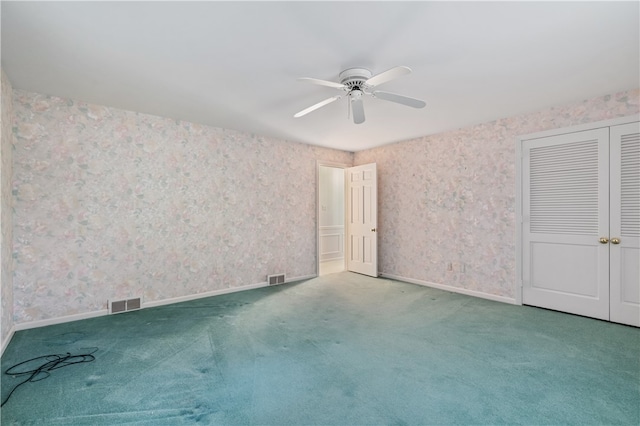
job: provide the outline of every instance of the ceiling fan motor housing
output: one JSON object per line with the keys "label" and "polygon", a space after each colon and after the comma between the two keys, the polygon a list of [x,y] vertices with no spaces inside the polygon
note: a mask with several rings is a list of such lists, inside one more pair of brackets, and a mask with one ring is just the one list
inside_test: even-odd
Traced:
{"label": "ceiling fan motor housing", "polygon": [[365,82],[372,76],[371,71],[363,68],[353,68],[342,71],[339,76],[341,84],[345,85],[348,92],[350,92],[353,90],[357,90],[364,91],[365,87]]}

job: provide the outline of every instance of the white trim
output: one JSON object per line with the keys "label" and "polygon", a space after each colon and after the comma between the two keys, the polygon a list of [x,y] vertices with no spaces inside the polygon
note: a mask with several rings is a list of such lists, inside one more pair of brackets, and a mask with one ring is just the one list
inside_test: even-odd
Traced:
{"label": "white trim", "polygon": [[515,299],[472,290],[465,289],[442,284],[434,283],[422,280],[408,278],[386,273],[380,273],[380,276],[386,278],[409,283],[438,289],[442,290],[466,295],[490,300],[514,305],[517,304]]}
{"label": "white trim", "polygon": [[559,135],[569,133],[579,132],[587,130],[591,130],[604,127],[608,127],[640,121],[640,114],[636,114],[628,116],[599,121],[588,123],[567,127],[557,128],[539,132],[517,136],[518,145],[522,143],[522,141],[527,140]]}
{"label": "white trim", "polygon": [[12,326],[8,334],[4,340],[3,339],[2,344],[0,350],[0,356],[2,356],[6,348],[12,339],[15,333],[15,326]]}
{"label": "white trim", "polygon": [[344,229],[344,225],[327,225],[325,226],[321,226],[320,229],[324,231],[341,231]]}
{"label": "white trim", "polygon": [[345,260],[344,256],[340,256],[342,257],[335,257],[321,260],[320,263],[322,264],[332,262],[336,262],[340,261],[344,262]]}
{"label": "white trim", "polygon": [[80,320],[104,316],[108,315],[108,309],[101,310],[83,313],[60,317],[52,318],[43,320],[33,321],[16,324],[14,326],[16,331],[20,331],[35,328],[75,321]]}
{"label": "white trim", "polygon": [[309,274],[311,275],[300,276],[291,278],[286,280],[285,283],[290,283],[302,281],[316,278],[319,276],[316,274]]}
{"label": "white trim", "polygon": [[523,165],[522,152],[522,148],[523,140],[518,137],[516,141],[516,162],[515,166],[516,171],[515,180],[515,217],[516,223],[515,248],[516,252],[515,279],[514,281],[515,285],[514,291],[516,304],[522,305],[522,288],[523,284],[522,265],[521,257],[523,246],[522,247],[523,232],[522,228],[523,224],[522,187],[522,169]]}
{"label": "white trim", "polygon": [[189,301],[215,296],[237,292],[246,290],[250,290],[269,286],[268,285],[267,281],[244,286],[220,289],[195,294],[148,302],[145,302],[142,306],[142,308],[148,308]]}
{"label": "white trim", "polygon": [[[142,307],[144,308],[148,308],[189,301],[215,296],[233,293],[248,290],[269,287],[268,283],[267,281],[244,286],[221,289],[195,294],[149,302],[145,302]],[[306,276],[294,277],[285,280],[285,284],[304,280],[314,278],[318,275],[308,275]]]}
{"label": "white trim", "polygon": [[[188,301],[214,296],[255,289],[259,288],[268,287],[267,281],[260,283],[237,287],[221,289],[190,295],[155,301],[142,303],[141,309],[149,308]],[[24,330],[86,319],[110,315],[107,308],[102,310],[36,321],[26,322],[14,325],[11,330],[9,336],[12,336],[14,332]],[[290,283],[314,278],[318,275],[312,274],[287,279],[284,283]],[[3,343],[2,352],[11,339],[9,337]]]}

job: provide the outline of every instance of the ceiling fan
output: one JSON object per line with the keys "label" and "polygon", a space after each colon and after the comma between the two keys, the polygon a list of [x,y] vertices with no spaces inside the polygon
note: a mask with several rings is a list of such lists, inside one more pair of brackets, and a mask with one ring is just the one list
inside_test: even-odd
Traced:
{"label": "ceiling fan", "polygon": [[[354,123],[360,124],[365,121],[364,107],[362,98],[366,95],[385,100],[394,102],[415,108],[423,108],[426,104],[424,101],[389,92],[374,90],[377,86],[412,72],[411,69],[405,66],[397,66],[388,70],[373,76],[369,70],[362,68],[352,68],[342,71],[339,75],[340,83],[312,78],[303,77],[297,80],[342,90],[349,99],[350,109],[353,113]],[[324,100],[305,109],[295,114],[294,117],[298,118],[342,98],[343,95],[337,95]]]}

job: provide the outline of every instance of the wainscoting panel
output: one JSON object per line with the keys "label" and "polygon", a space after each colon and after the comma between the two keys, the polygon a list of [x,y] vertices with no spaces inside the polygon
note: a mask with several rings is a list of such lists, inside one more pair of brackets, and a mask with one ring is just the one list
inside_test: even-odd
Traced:
{"label": "wainscoting panel", "polygon": [[320,262],[339,259],[344,258],[344,226],[320,226]]}

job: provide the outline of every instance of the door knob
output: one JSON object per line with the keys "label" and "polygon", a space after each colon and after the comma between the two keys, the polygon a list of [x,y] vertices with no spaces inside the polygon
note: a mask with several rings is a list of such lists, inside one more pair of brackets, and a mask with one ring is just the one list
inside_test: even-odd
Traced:
{"label": "door knob", "polygon": [[612,238],[611,241],[612,244],[620,244],[620,239],[618,238]]}
{"label": "door knob", "polygon": [[376,228],[372,228],[371,231],[372,232],[376,232]]}
{"label": "door knob", "polygon": [[600,243],[603,244],[607,244],[609,242],[608,238],[604,237],[601,237],[599,240]]}

